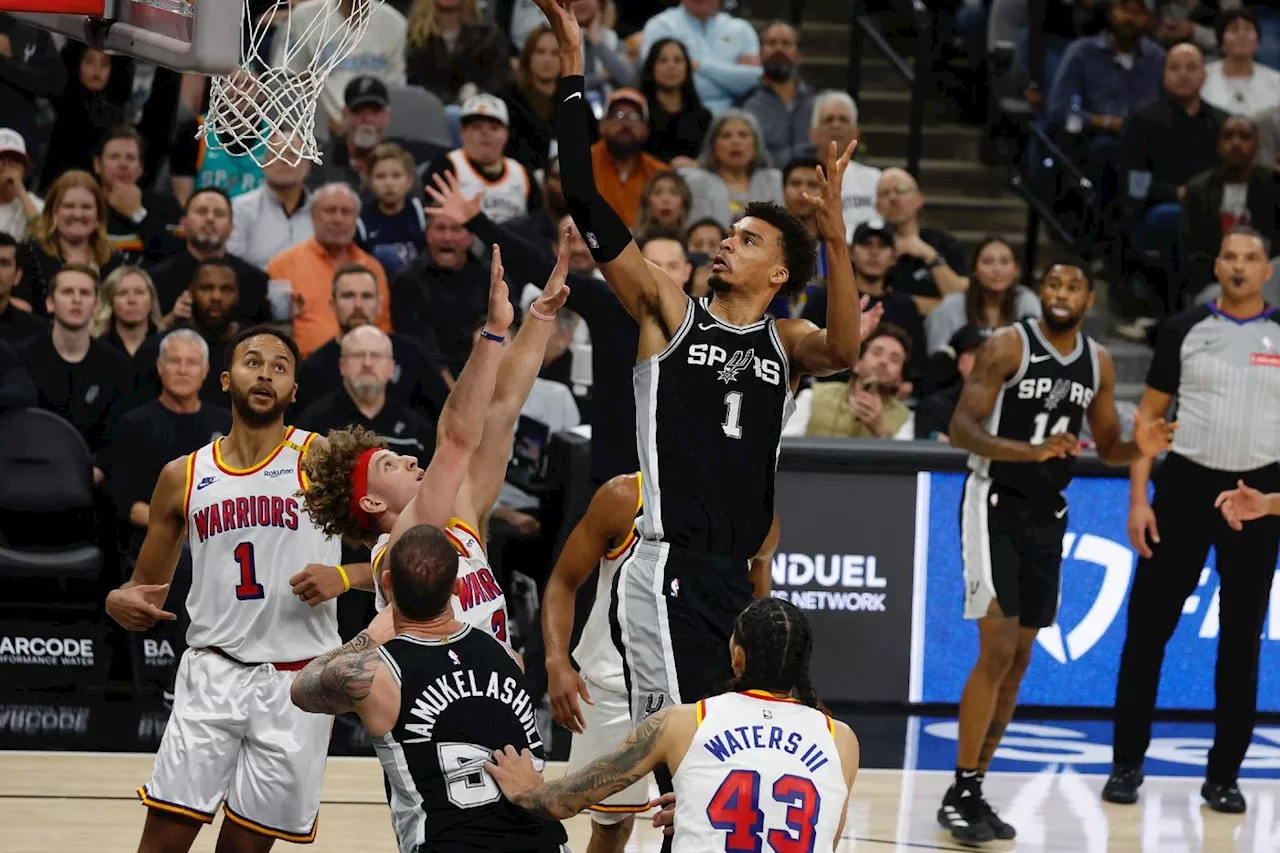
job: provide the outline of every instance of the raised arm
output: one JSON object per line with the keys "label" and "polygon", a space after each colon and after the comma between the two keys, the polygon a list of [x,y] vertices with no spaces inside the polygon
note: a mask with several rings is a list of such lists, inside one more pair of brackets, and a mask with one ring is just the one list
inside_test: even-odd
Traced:
{"label": "raised arm", "polygon": [[1142,458],[1152,458],[1167,449],[1177,424],[1168,424],[1163,416],[1148,418],[1140,408],[1135,415],[1133,437],[1127,441],[1123,441],[1114,398],[1115,376],[1113,361],[1108,351],[1098,344],[1097,349],[1099,372],[1099,387],[1089,406],[1087,413],[1098,456],[1105,464],[1119,466],[1128,464]]}
{"label": "raised arm", "polygon": [[984,426],[1008,378],[1017,371],[1023,356],[1021,338],[1014,328],[1004,328],[979,348],[974,366],[965,384],[948,432],[952,445],[994,461],[1035,462],[1076,453],[1077,438],[1067,433],[1053,434],[1039,445],[993,436]]}
{"label": "raised arm", "polygon": [[549,340],[556,327],[555,315],[568,297],[566,278],[568,270],[569,239],[561,238],[558,260],[540,295],[533,303],[500,367],[491,403],[487,409],[480,444],[471,459],[462,491],[453,513],[484,536],[489,513],[497,499],[505,478],[514,439],[515,425],[542,366]]}
{"label": "raised arm", "polygon": [[152,495],[147,534],[130,578],[120,587],[107,595],[105,605],[108,615],[128,631],[146,631],[158,621],[173,621],[177,616],[162,609],[181,552],[186,523],[186,508],[188,484],[188,456],[170,461],[162,470]]}
{"label": "raised arm", "polygon": [[567,205],[604,277],[627,311],[641,325],[642,349],[660,351],[683,320],[689,299],[668,275],[644,259],[622,219],[599,194],[593,176],[588,110],[585,94],[580,29],[567,0],[535,0],[556,33],[561,57],[561,76],[557,90],[557,127],[563,191]]}
{"label": "raised arm", "polygon": [[424,523],[443,528],[451,516],[474,454],[481,443],[487,409],[492,400],[497,374],[502,359],[504,337],[514,317],[498,246],[494,246],[488,305],[488,318],[479,341],[474,348],[448,398],[438,423],[436,449],[420,483],[418,492],[397,522],[393,537],[400,531]]}
{"label": "raised arm", "polygon": [[570,534],[548,581],[542,605],[542,628],[545,647],[549,697],[554,719],[570,731],[582,733],[586,722],[578,702],[579,696],[591,702],[585,683],[570,661],[569,647],[573,626],[577,591],[611,550],[623,546],[630,536],[640,501],[640,490],[637,474],[618,475],[602,485],[593,497],[586,513]]}

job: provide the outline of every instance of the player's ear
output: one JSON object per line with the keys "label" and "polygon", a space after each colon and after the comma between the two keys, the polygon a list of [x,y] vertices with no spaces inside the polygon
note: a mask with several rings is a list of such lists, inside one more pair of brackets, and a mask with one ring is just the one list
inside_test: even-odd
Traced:
{"label": "player's ear", "polygon": [[360,501],[359,505],[367,514],[372,515],[379,514],[387,509],[386,503],[380,499],[366,494]]}
{"label": "player's ear", "polygon": [[230,375],[229,371],[222,371],[220,375],[220,382],[222,393],[229,393],[230,389]]}
{"label": "player's ear", "polygon": [[776,264],[770,274],[770,282],[773,287],[778,288],[785,286],[789,279],[790,275],[789,271],[783,263]]}

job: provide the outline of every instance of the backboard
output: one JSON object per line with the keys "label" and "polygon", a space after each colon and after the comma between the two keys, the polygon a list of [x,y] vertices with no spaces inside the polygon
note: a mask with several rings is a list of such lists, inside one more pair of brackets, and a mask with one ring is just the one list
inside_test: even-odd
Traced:
{"label": "backboard", "polygon": [[241,60],[241,25],[245,0],[0,0],[0,11],[9,11],[26,23],[57,32],[105,51],[128,55],[175,70],[214,74],[229,74],[239,67]]}

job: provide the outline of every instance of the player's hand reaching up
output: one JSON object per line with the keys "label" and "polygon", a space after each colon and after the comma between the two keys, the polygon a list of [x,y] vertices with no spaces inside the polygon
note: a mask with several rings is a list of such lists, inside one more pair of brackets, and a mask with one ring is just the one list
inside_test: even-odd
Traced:
{"label": "player's hand reaching up", "polygon": [[1214,505],[1219,508],[1231,529],[1238,531],[1242,529],[1243,522],[1253,520],[1269,514],[1269,499],[1268,495],[1245,484],[1242,480],[1238,480],[1236,489],[1225,491],[1219,494]]}
{"label": "player's hand reaching up", "polygon": [[1135,414],[1134,421],[1133,438],[1144,457],[1153,457],[1170,448],[1172,439],[1177,427],[1176,423],[1169,423],[1163,418],[1158,418],[1153,421],[1148,421],[1140,409]]}
{"label": "player's hand reaching up", "polygon": [[548,696],[554,720],[563,727],[576,734],[582,734],[586,727],[586,720],[578,701],[579,697],[589,704],[595,704],[590,696],[584,681],[568,660],[561,661],[549,661],[547,666],[548,686]]}
{"label": "player's hand reaching up", "polygon": [[508,285],[505,281],[505,270],[502,263],[501,252],[498,245],[494,243],[491,270],[487,318],[485,329],[494,335],[503,335],[514,320],[514,309],[510,302]]}
{"label": "player's hand reaching up", "polygon": [[845,244],[846,238],[846,229],[843,214],[842,183],[844,175],[857,143],[855,139],[840,153],[835,142],[831,142],[826,157],[825,166],[819,166],[817,173],[820,191],[816,197],[804,192],[804,199],[816,208],[819,233],[825,242]]}
{"label": "player's hand reaching up", "polygon": [[509,801],[516,802],[519,795],[541,785],[543,781],[541,774],[536,770],[531,752],[526,748],[517,752],[513,746],[509,745],[494,752],[491,761],[484,764],[484,769],[498,784],[503,794]]}
{"label": "player's hand reaching up", "polygon": [[177,616],[152,603],[152,599],[157,599],[163,604],[169,588],[169,584],[139,584],[113,590],[107,596],[105,605],[108,615],[125,629],[132,631],[144,631],[149,629],[159,621],[175,621]]}
{"label": "player's hand reaching up", "polygon": [[581,29],[572,8],[572,0],[535,0],[538,7],[544,14],[556,36],[562,57],[581,50]]}
{"label": "player's hand reaching up", "polygon": [[546,320],[553,319],[556,313],[565,303],[571,291],[566,283],[567,279],[571,240],[571,228],[565,227],[562,232],[556,264],[540,295],[531,305],[531,313],[534,318]]}
{"label": "player's hand reaching up", "polygon": [[1078,455],[1079,445],[1077,437],[1070,433],[1064,432],[1050,435],[1041,443],[1033,446],[1035,450],[1035,457],[1033,461],[1045,461],[1051,459]]}
{"label": "player's hand reaching up", "polygon": [[452,172],[447,172],[442,175],[438,173],[433,176],[435,186],[427,185],[423,188],[437,206],[424,210],[429,217],[441,216],[463,226],[481,212],[481,201],[486,191],[482,190],[469,199],[462,193],[457,176]]}

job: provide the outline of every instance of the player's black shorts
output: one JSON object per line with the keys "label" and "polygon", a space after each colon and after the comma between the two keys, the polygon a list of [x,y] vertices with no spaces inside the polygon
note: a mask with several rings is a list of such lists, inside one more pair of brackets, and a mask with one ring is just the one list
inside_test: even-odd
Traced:
{"label": "player's black shorts", "polygon": [[622,657],[633,723],[668,705],[692,702],[717,692],[733,677],[728,646],[737,615],[750,604],[752,595],[748,562],[710,556],[642,538],[618,569],[614,580],[610,620],[614,641]]}
{"label": "player's black shorts", "polygon": [[1017,617],[1022,627],[1039,628],[1053,624],[1056,618],[1060,594],[1062,544],[1067,525],[1067,505],[1059,495],[1036,501],[1004,488],[986,477],[971,473],[966,480],[960,511],[960,520],[965,590],[964,618],[978,619],[986,616],[992,600],[998,601],[1001,612],[1007,617]]}

